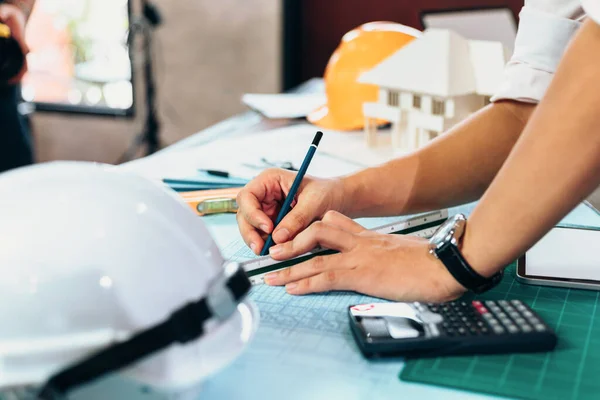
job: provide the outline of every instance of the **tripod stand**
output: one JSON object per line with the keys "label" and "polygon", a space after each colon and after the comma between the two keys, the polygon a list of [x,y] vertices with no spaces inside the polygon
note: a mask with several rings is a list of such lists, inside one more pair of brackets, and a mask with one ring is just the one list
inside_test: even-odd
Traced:
{"label": "tripod stand", "polygon": [[144,37],[143,57],[144,63],[144,79],[146,102],[146,119],[141,133],[136,136],[134,140],[124,154],[118,160],[117,164],[132,160],[141,147],[146,147],[146,155],[152,154],[160,149],[160,123],[158,119],[156,107],[156,89],[154,75],[154,69],[152,55],[154,30],[161,24],[162,20],[160,15],[158,9],[147,0],[142,0],[142,15],[141,20],[133,23],[130,32],[128,40],[130,51],[133,47],[136,34],[142,32]]}

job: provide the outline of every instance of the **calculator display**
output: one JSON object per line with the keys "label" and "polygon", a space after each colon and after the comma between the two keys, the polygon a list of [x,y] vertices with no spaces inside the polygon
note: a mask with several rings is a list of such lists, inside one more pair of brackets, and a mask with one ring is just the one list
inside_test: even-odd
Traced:
{"label": "calculator display", "polygon": [[[365,331],[369,333],[371,337],[391,337],[395,339],[414,338],[425,336],[426,334],[423,321],[418,312],[413,306],[407,303],[384,303],[375,305],[371,304],[361,305],[352,307],[350,311],[354,316],[360,317],[360,323]],[[376,310],[376,314],[372,313]]]}
{"label": "calculator display", "polygon": [[378,318],[378,317],[366,317],[359,320],[364,330],[369,333],[371,337],[381,337],[379,338],[391,337],[397,339],[416,338],[421,336],[425,336],[425,331],[422,323],[409,318],[397,317]]}

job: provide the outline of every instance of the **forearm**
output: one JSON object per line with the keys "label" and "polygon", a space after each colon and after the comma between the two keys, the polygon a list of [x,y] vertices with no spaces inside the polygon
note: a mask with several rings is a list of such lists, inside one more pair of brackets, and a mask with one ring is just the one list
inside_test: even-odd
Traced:
{"label": "forearm", "polygon": [[543,101],[538,107],[513,151],[469,219],[463,243],[463,252],[467,260],[481,273],[489,276],[517,258],[536,242],[576,205],[594,190],[600,183],[600,79],[600,27],[591,21],[587,21],[573,40],[560,65]]}
{"label": "forearm", "polygon": [[478,199],[487,188],[504,162],[521,133],[534,107],[528,104],[512,102],[502,102],[488,106],[415,153],[400,158],[378,167],[367,169],[346,178],[344,183],[346,200],[342,211],[351,217],[395,215],[406,214],[442,208]]}
{"label": "forearm", "polygon": [[7,4],[11,4],[17,6],[24,14],[26,18],[27,19],[28,19],[35,4],[35,0],[5,0],[6,5]]}

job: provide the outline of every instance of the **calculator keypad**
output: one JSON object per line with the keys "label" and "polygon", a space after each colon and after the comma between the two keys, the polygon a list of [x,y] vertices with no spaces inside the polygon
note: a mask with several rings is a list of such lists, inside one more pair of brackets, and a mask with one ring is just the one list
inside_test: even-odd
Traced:
{"label": "calculator keypad", "polygon": [[471,302],[458,301],[440,304],[429,303],[425,305],[421,304],[420,307],[425,308],[429,311],[441,314],[444,320],[439,328],[441,334],[451,336],[485,335],[490,334],[512,334],[538,332],[546,332],[547,328],[531,310],[519,300],[481,301],[476,300]]}

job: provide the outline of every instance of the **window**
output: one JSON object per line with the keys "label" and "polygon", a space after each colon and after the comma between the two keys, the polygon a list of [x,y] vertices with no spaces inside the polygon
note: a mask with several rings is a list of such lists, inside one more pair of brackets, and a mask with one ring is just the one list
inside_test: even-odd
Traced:
{"label": "window", "polygon": [[134,99],[132,76],[132,62],[129,56],[128,35],[131,8],[128,0],[37,0],[27,28],[28,43],[31,51],[28,57],[29,71],[24,78],[22,86],[22,97],[27,101],[35,103],[38,110],[75,112],[127,116],[132,115]]}
{"label": "window", "polygon": [[420,109],[421,107],[421,96],[417,95],[413,95],[413,107],[416,109]]}
{"label": "window", "polygon": [[441,100],[433,100],[432,103],[432,114],[435,115],[445,115],[445,101]]}
{"label": "window", "polygon": [[398,92],[390,91],[388,93],[388,105],[391,106],[395,107],[399,106],[399,94]]}

